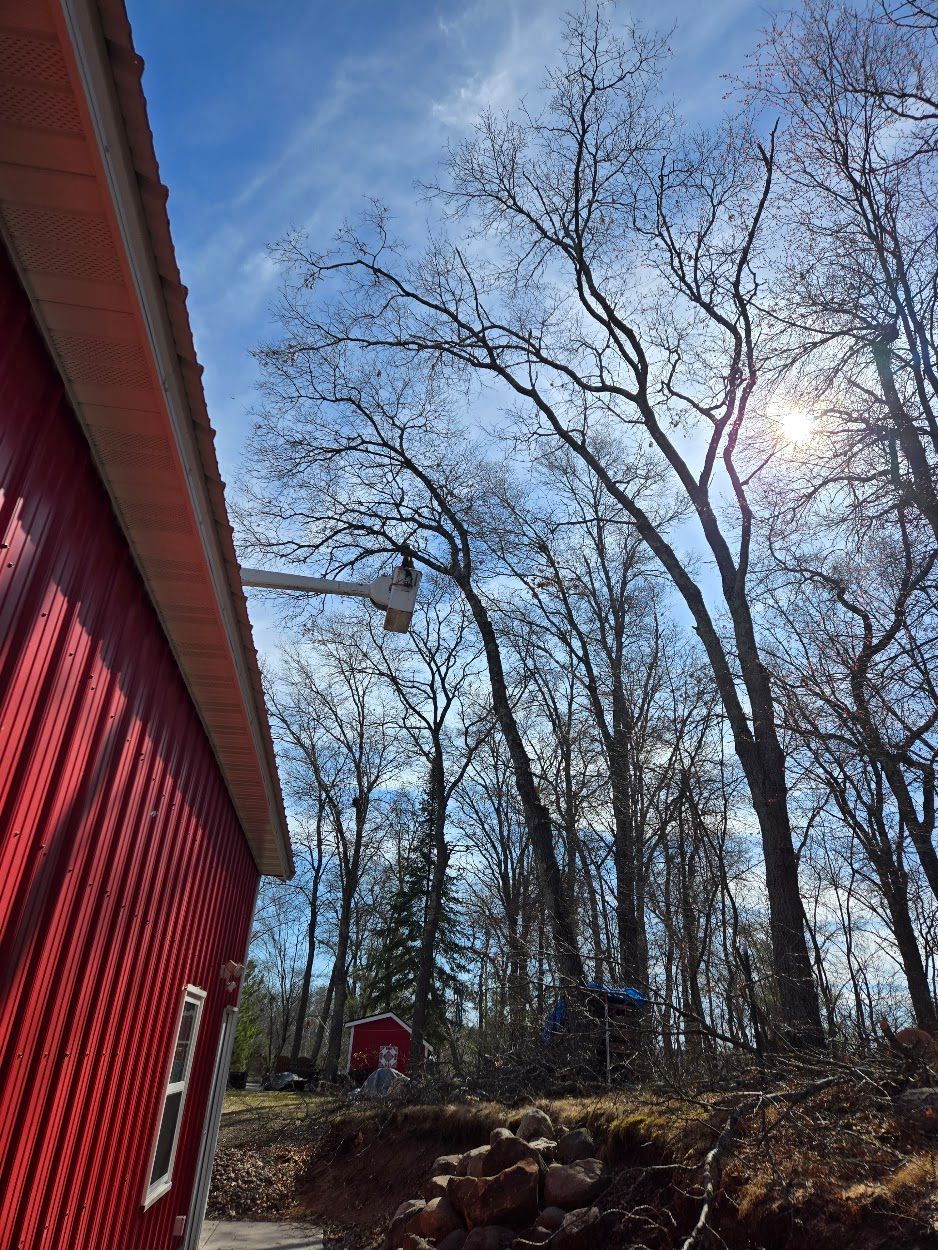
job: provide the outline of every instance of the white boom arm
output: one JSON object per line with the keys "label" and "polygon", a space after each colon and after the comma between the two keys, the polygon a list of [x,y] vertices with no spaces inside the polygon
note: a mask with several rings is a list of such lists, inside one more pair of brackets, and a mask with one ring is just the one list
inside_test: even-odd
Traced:
{"label": "white boom arm", "polygon": [[394,569],[392,574],[379,577],[369,584],[365,583],[317,578],[305,575],[261,570],[244,567],[240,569],[242,584],[246,587],[368,598],[375,607],[386,610],[384,629],[393,632],[406,633],[410,627],[422,573],[414,569],[408,559],[404,564]]}

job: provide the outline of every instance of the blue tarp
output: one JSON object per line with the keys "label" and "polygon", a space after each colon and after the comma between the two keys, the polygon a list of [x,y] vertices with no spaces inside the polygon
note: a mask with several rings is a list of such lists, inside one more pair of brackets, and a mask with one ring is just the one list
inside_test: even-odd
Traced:
{"label": "blue tarp", "polygon": [[548,1044],[555,1033],[562,1031],[566,1019],[567,1009],[566,1000],[560,999],[554,1006],[545,1021],[541,1037],[542,1044]]}
{"label": "blue tarp", "polygon": [[621,1003],[629,1003],[640,1007],[647,1006],[647,1000],[643,993],[634,987],[613,987],[594,981],[587,983],[586,989],[604,996],[608,998],[610,1002]]}
{"label": "blue tarp", "polygon": [[[614,987],[593,981],[586,984],[585,989],[590,992],[607,997],[610,1002],[631,1005],[637,1008],[644,1008],[649,1004],[643,993],[634,987]],[[553,1035],[563,1030],[567,1014],[566,999],[559,999],[546,1018],[541,1035],[542,1044],[548,1044]]]}

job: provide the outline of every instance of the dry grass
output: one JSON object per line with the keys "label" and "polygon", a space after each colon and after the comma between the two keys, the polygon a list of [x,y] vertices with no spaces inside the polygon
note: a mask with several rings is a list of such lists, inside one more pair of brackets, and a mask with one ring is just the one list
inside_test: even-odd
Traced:
{"label": "dry grass", "polygon": [[777,1229],[785,1226],[820,1245],[917,1246],[938,1245],[936,1190],[938,1156],[931,1142],[904,1129],[891,1114],[887,1100],[873,1098],[859,1086],[834,1088],[796,1112],[774,1105],[743,1123],[737,1150],[726,1171],[725,1184],[740,1224]]}
{"label": "dry grass", "polygon": [[307,1102],[309,1096],[300,1093],[257,1090],[228,1090],[225,1095],[223,1110],[223,1114],[240,1113],[248,1111],[262,1111],[270,1109],[299,1108]]}
{"label": "dry grass", "polygon": [[325,1128],[344,1107],[343,1099],[335,1097],[271,1091],[227,1091],[225,1099],[219,1137],[220,1147],[224,1149],[265,1147],[274,1145],[307,1146],[318,1140]]}

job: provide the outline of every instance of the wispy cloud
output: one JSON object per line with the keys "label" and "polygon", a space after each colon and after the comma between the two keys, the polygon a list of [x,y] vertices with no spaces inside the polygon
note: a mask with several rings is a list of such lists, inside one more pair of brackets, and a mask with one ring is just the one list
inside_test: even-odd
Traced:
{"label": "wispy cloud", "polygon": [[472,125],[486,109],[507,109],[540,87],[558,44],[561,17],[569,6],[564,3],[519,3],[494,5],[487,0],[481,0],[463,9],[458,18],[440,26],[457,62],[461,60],[467,68],[455,76],[443,96],[432,103],[432,115],[448,127],[464,129]]}
{"label": "wispy cloud", "polygon": [[[563,17],[576,0],[451,0],[388,5],[382,0],[350,0],[329,10],[302,0],[281,0],[283,20],[272,26],[262,5],[244,4],[234,27],[227,0],[207,0],[194,11],[188,0],[164,0],[158,22],[146,0],[129,0],[140,47],[148,63],[146,82],[161,161],[172,189],[173,225],[213,417],[219,431],[219,453],[228,477],[234,475],[247,428],[256,370],[249,349],[268,335],[277,273],[266,246],[292,228],[306,229],[317,246],[327,246],[343,221],[356,215],[367,196],[387,202],[404,237],[421,238],[427,209],[415,184],[435,177],[447,145],[468,131],[484,110],[509,108],[522,97],[533,101],[556,54]],[[716,0],[704,7],[687,0],[661,0],[650,16],[645,6],[610,5],[625,23],[631,16],[667,28],[676,23],[673,89],[699,119],[722,106],[720,72],[737,65],[761,18],[749,0]],[[200,56],[194,60],[184,42],[166,36],[175,22],[182,21],[198,35]],[[202,66],[202,53],[216,57],[214,73]]]}

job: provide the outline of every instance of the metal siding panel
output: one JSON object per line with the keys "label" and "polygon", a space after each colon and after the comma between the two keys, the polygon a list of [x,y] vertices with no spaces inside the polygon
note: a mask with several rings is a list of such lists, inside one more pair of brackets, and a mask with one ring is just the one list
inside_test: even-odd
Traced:
{"label": "metal siding panel", "polygon": [[410,1034],[393,1020],[379,1021],[353,1026],[353,1069],[355,1065],[354,1060],[355,1055],[366,1061],[360,1066],[378,1067],[380,1058],[380,1048],[384,1045],[398,1045],[398,1068],[405,1073],[408,1069],[410,1054]]}
{"label": "metal siding panel", "polygon": [[[37,318],[62,372],[100,472],[214,749],[256,862],[261,869],[290,875],[292,861],[253,642],[186,309],[186,290],[180,283],[140,79],[142,64],[134,49],[123,0],[0,0],[11,19],[0,26],[0,113],[14,111],[0,122],[0,231],[15,256]],[[211,644],[209,658],[190,663],[190,643],[196,638]],[[42,76],[54,62],[57,77],[53,87]],[[202,598],[197,619],[192,596]],[[172,571],[184,564],[187,580]]]}
{"label": "metal siding panel", "polygon": [[[218,975],[226,959],[243,957],[258,874],[214,756],[96,473],[91,456],[5,257],[0,258],[0,1246],[26,1250],[155,1250],[173,1245],[172,1220],[187,1209],[222,1012],[231,1000]],[[144,1213],[141,1203],[181,994],[186,982],[208,990],[170,1192]]]}

